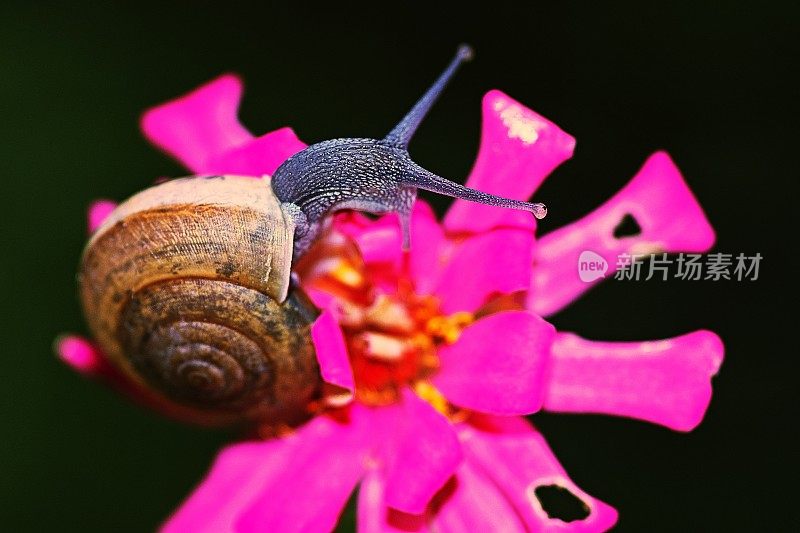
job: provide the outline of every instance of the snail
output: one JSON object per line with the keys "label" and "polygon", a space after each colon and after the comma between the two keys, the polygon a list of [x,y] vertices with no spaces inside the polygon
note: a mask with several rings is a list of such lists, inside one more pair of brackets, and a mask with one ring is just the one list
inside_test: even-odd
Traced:
{"label": "snail", "polygon": [[306,417],[307,405],[321,394],[321,380],[309,329],[319,313],[292,280],[292,266],[326,229],[334,212],[349,209],[378,214],[392,212],[400,214],[404,248],[409,248],[409,218],[418,188],[485,204],[527,210],[542,219],[546,206],[502,198],[458,185],[413,163],[406,148],[419,125],[461,63],[471,57],[471,48],[462,45],[451,63],[397,126],[383,139],[333,139],[308,146],[283,162],[271,177],[216,176],[179,178],[146,189],[119,205],[91,237],[83,253],[79,276],[80,295],[89,328],[113,367],[147,394],[168,415],[199,424],[220,425],[254,421],[265,424],[294,423]]}

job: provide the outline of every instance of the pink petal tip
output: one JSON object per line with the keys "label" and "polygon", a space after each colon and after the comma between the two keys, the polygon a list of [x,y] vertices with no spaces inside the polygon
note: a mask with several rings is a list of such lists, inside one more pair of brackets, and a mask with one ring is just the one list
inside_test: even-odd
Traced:
{"label": "pink petal tip", "polygon": [[[534,253],[532,286],[528,300],[530,308],[540,315],[547,316],[560,310],[601,280],[603,275],[584,281],[579,274],[579,259],[584,252],[591,252],[599,262],[605,261],[608,272],[613,273],[618,267],[618,257],[624,253],[629,255],[668,252],[705,252],[714,244],[715,234],[702,209],[673,162],[665,152],[657,152],[650,157],[632,180],[608,201],[587,216],[540,238]],[[615,228],[625,219],[626,215],[632,216],[642,231],[635,235],[614,237]]]}
{"label": "pink petal tip", "polygon": [[[527,527],[526,531],[547,531],[592,533],[606,531],[617,522],[617,513],[614,508],[586,493],[571,480],[552,452],[541,434],[522,418],[514,417],[495,417],[483,415],[474,419],[471,424],[460,425],[460,435],[464,446],[465,460],[479,467],[508,498]],[[565,522],[549,511],[537,489],[551,487],[566,490],[581,502],[586,512],[586,517]]]}
{"label": "pink petal tip", "polygon": [[142,116],[141,127],[146,137],[154,144],[172,155],[194,172],[201,173],[206,171],[206,162],[209,158],[229,150],[251,139],[252,135],[240,124],[237,114],[243,89],[241,80],[236,75],[227,74],[217,78],[186,94],[166,103],[150,109]]}
{"label": "pink petal tip", "polygon": [[713,332],[702,330],[681,336],[663,340],[640,342],[601,342],[589,341],[569,333],[558,333],[553,346],[553,360],[544,408],[552,411],[598,413],[631,417],[662,425],[678,431],[690,431],[702,421],[712,396],[711,379],[718,371],[724,356],[724,347],[719,337]]}
{"label": "pink petal tip", "polygon": [[104,366],[102,356],[98,349],[89,341],[81,337],[70,335],[66,335],[57,339],[55,343],[55,351],[59,358],[72,369],[81,374],[92,377],[97,375],[100,370]]}
{"label": "pink petal tip", "polygon": [[[571,157],[575,144],[574,138],[563,131],[550,121],[519,103],[500,91],[492,90],[484,96],[482,106],[482,127],[480,149],[472,170],[466,182],[467,186],[490,193],[520,200],[527,200],[552,170]],[[479,233],[520,218],[504,209],[473,203],[456,199],[445,218],[445,228],[451,232]]]}

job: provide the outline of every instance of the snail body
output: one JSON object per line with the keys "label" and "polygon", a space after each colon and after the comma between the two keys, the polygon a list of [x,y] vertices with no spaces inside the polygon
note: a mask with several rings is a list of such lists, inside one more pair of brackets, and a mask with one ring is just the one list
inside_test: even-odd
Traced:
{"label": "snail body", "polygon": [[336,139],[313,144],[284,161],[271,177],[216,176],[180,178],[146,189],[118,206],[91,238],[84,251],[79,277],[81,300],[90,329],[112,365],[167,414],[191,422],[215,426],[246,421],[263,424],[294,423],[306,417],[308,404],[318,398],[323,388],[309,329],[319,313],[292,280],[292,264],[310,248],[337,210],[353,209],[375,213],[396,212],[400,215],[404,248],[409,246],[408,222],[418,188],[491,205],[528,210],[540,219],[546,212],[545,206],[490,195],[446,180],[412,162],[407,147],[417,128],[461,62],[472,55],[468,47],[461,47],[452,62],[414,107],[384,139]]}

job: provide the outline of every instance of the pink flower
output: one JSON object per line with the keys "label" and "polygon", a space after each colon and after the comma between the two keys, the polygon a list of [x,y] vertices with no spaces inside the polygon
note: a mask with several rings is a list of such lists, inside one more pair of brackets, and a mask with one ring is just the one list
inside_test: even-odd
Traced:
{"label": "pink flower", "polygon": [[[332,229],[297,267],[303,288],[323,311],[311,330],[323,379],[329,386],[325,410],[286,436],[233,444],[220,453],[205,480],[164,525],[164,531],[323,531],[333,529],[346,502],[358,485],[358,531],[499,530],[605,531],[617,521],[616,510],[582,491],[571,481],[535,428],[520,417],[540,410],[601,413],[641,419],[685,432],[700,423],[711,397],[710,377],[717,372],[723,357],[723,344],[713,332],[698,331],[674,338],[647,342],[596,342],[558,331],[539,316],[556,312],[594,285],[578,279],[578,255],[590,249],[614,266],[619,252],[706,251],[714,242],[714,231],[668,155],[656,152],[621,192],[583,219],[535,240],[535,222],[529,215],[456,200],[440,225],[427,204],[418,201],[411,219],[411,252],[402,253],[399,224],[393,214],[374,221],[355,213],[337,215]],[[197,173],[270,175],[282,161],[305,146],[288,127],[254,138],[236,119],[242,85],[234,76],[223,76],[187,95],[149,111],[142,120],[145,136]],[[484,96],[481,148],[467,185],[525,201],[554,168],[571,156],[575,140],[552,123],[496,90]],[[96,373],[104,363],[90,343],[71,336],[60,341],[61,358],[83,373]],[[577,499],[577,516],[565,521],[549,513],[546,492],[565,494],[564,489]],[[636,235],[615,239],[613,231],[625,215],[633,216],[642,230]],[[90,230],[109,212],[109,203],[97,203],[90,209]]]}

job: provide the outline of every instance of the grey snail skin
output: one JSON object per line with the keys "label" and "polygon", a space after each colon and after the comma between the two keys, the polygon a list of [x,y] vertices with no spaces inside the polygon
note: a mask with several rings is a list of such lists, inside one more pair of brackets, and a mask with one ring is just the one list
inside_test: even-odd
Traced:
{"label": "grey snail skin", "polygon": [[409,247],[409,218],[418,189],[496,206],[527,210],[539,219],[546,215],[546,206],[493,196],[446,180],[412,162],[407,147],[414,133],[460,64],[471,57],[470,47],[461,46],[452,62],[398,125],[384,139],[335,139],[313,144],[287,159],[271,177],[199,176],[171,180],[142,191],[118,206],[91,238],[84,251],[78,277],[81,300],[89,328],[112,366],[149,398],[149,402],[168,415],[189,422],[213,426],[252,422],[268,425],[295,424],[308,415],[308,406],[320,397],[323,387],[309,330],[319,312],[292,280],[292,266],[325,230],[335,212],[350,209],[377,214],[395,212],[400,215],[405,249]]}

